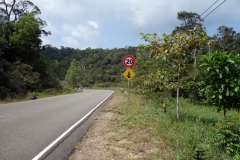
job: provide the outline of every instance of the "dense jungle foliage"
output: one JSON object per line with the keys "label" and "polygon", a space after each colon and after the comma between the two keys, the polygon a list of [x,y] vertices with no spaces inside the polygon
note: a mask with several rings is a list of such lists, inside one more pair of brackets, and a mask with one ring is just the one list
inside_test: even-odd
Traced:
{"label": "dense jungle foliage", "polygon": [[[77,66],[80,70],[72,73],[78,73],[74,76],[80,76],[81,78],[78,83],[86,87],[88,87],[98,83],[102,83],[103,87],[109,87],[110,83],[120,83],[126,81],[122,74],[125,70],[122,61],[124,56],[129,54],[135,56],[137,51],[137,47],[130,47],[109,49],[95,48],[97,49],[86,48],[85,50],[81,50],[67,47],[62,47],[59,49],[51,45],[44,45],[43,48],[45,49],[40,52],[52,63],[52,68],[57,75],[60,80],[64,80],[68,70],[74,69],[73,67],[69,69],[71,62],[77,61],[78,62],[72,65]],[[68,79],[67,83],[72,83]],[[72,85],[75,86],[77,85]]]}
{"label": "dense jungle foliage", "polygon": [[50,63],[48,63],[44,56],[40,54],[42,41],[40,40],[41,34],[48,35],[51,33],[44,30],[43,31],[43,27],[47,25],[46,22],[36,16],[41,13],[39,8],[29,1],[24,1],[14,1],[14,3],[8,3],[4,1],[1,1],[0,6],[0,74],[0,99],[4,99],[8,97],[21,97],[32,91],[42,91],[46,89],[53,88],[60,90],[61,86],[58,81],[54,74],[53,70],[51,70]]}

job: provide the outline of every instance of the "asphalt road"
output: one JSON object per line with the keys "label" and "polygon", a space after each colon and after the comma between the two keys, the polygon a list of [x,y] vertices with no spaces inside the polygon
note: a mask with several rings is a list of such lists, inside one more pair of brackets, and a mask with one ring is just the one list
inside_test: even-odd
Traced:
{"label": "asphalt road", "polygon": [[32,159],[67,130],[78,121],[88,113],[102,101],[108,96],[112,93],[112,91],[102,90],[85,90],[84,92],[73,94],[40,99],[14,103],[8,104],[0,104],[0,160],[28,160]]}

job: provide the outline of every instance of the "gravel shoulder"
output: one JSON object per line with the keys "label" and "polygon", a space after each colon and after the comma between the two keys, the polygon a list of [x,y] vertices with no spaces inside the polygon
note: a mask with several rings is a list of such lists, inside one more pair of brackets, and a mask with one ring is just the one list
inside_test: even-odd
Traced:
{"label": "gravel shoulder", "polygon": [[74,152],[69,158],[69,160],[109,160],[146,159],[172,159],[173,153],[169,148],[165,146],[161,138],[157,136],[151,136],[148,132],[137,129],[125,127],[120,125],[121,121],[123,121],[123,116],[113,112],[113,108],[121,104],[122,102],[127,101],[127,98],[123,96],[115,95],[106,105],[95,120],[92,126],[75,148]]}

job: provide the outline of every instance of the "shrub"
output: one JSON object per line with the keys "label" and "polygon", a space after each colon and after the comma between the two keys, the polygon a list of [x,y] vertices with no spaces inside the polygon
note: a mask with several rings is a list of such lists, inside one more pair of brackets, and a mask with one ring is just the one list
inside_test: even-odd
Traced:
{"label": "shrub", "polygon": [[237,122],[236,120],[227,120],[227,119],[217,123],[217,131],[215,139],[214,138],[215,143],[214,143],[219,151],[221,152],[225,152],[231,156],[235,156],[239,154],[240,154],[240,126]]}
{"label": "shrub", "polygon": [[49,95],[54,95],[58,94],[58,90],[54,88],[49,88],[51,89],[47,89],[43,92]]}

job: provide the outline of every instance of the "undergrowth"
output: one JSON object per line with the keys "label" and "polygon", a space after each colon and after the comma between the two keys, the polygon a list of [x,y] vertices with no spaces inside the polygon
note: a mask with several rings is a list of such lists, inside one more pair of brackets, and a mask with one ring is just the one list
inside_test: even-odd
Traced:
{"label": "undergrowth", "polygon": [[4,103],[15,102],[29,100],[31,96],[36,96],[38,98],[42,98],[54,96],[66,94],[76,93],[80,91],[77,90],[74,90],[74,89],[67,87],[62,88],[64,89],[58,90],[53,88],[44,90],[45,91],[39,92],[37,91],[33,92],[29,92],[27,95],[23,96],[16,95],[13,97],[7,97],[6,99],[0,100],[0,103]]}

